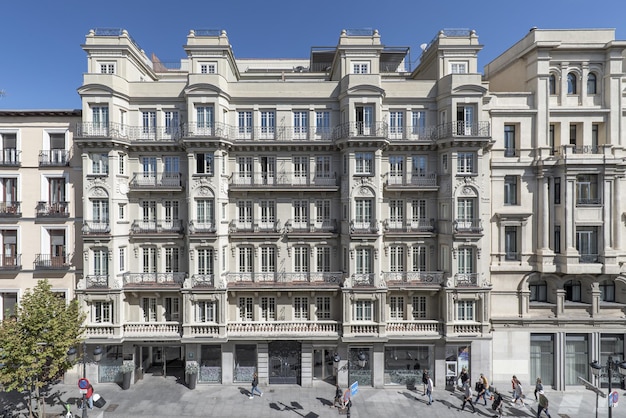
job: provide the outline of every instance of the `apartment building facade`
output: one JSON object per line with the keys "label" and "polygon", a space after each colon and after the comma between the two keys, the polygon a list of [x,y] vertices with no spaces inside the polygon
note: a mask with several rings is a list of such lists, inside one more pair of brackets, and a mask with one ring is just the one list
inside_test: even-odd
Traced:
{"label": "apartment building facade", "polygon": [[24,291],[33,288],[38,279],[48,279],[54,292],[67,301],[75,297],[76,276],[82,272],[82,238],[80,231],[82,224],[82,204],[74,186],[82,183],[79,158],[72,151],[74,129],[81,120],[81,112],[77,110],[0,110],[0,239],[1,243],[0,268],[0,321],[13,314]]}

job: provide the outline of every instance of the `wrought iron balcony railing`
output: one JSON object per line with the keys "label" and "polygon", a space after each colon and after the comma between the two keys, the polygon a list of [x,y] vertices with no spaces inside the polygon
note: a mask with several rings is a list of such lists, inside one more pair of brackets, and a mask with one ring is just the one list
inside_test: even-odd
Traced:
{"label": "wrought iron balcony railing", "polygon": [[4,255],[0,256],[0,270],[18,270],[22,268],[21,258],[21,254],[17,254],[13,255]]}
{"label": "wrought iron balcony railing", "polygon": [[379,225],[377,221],[354,221],[354,220],[350,222],[350,234],[373,234],[379,232]]}
{"label": "wrought iron balcony railing", "polygon": [[139,189],[164,188],[162,189],[173,188],[178,188],[182,187],[182,178],[181,173],[173,172],[135,172],[131,180],[130,185],[132,188]]}
{"label": "wrought iron balcony railing", "polygon": [[130,230],[132,234],[163,233],[182,233],[183,229],[182,220],[178,219],[173,220],[147,220],[149,221],[137,220],[133,221],[132,225]]}
{"label": "wrought iron balcony railing", "polygon": [[0,153],[0,166],[19,166],[21,162],[20,159],[21,151],[14,148],[3,148]]}
{"label": "wrought iron balcony railing", "polygon": [[114,123],[83,122],[77,125],[76,137],[105,137],[117,139],[122,139],[134,141],[155,142],[176,142],[182,135],[182,129],[178,126],[133,126],[124,124]]}
{"label": "wrought iron balcony railing", "polygon": [[264,173],[257,173],[235,172],[230,178],[230,184],[231,188],[248,187],[259,187],[292,186],[325,187],[332,187],[337,186],[337,179],[335,173],[330,173],[319,176],[312,173],[292,172]]}
{"label": "wrought iron balcony railing", "polygon": [[468,136],[477,137],[490,137],[490,122],[486,121],[474,122],[456,121],[438,125],[433,135],[436,140],[454,137],[464,137]]}
{"label": "wrought iron balcony railing", "polygon": [[53,149],[49,150],[41,150],[39,153],[39,166],[68,166],[70,158],[70,154],[68,150],[60,149]]}
{"label": "wrought iron balcony railing", "polygon": [[35,259],[34,264],[35,269],[67,269],[71,266],[70,261],[70,255],[62,255],[60,256],[48,254],[37,254]]}
{"label": "wrought iron balcony railing", "polygon": [[255,283],[320,283],[335,284],[339,285],[342,281],[343,273],[339,272],[235,272],[226,274],[226,279],[228,283],[240,283],[244,282]]}
{"label": "wrought iron balcony railing", "polygon": [[21,202],[0,202],[0,217],[17,217],[22,215],[21,210]]}
{"label": "wrought iron balcony railing", "polygon": [[188,229],[190,234],[207,233],[212,233],[216,232],[216,225],[214,221],[202,220],[191,220],[189,222]]}
{"label": "wrought iron balcony railing", "polygon": [[373,137],[388,138],[388,123],[381,121],[369,122],[371,123],[361,122],[347,122],[337,126],[334,130],[334,138],[339,139],[361,137]]}
{"label": "wrought iron balcony railing", "polygon": [[51,202],[39,201],[36,208],[36,213],[37,217],[69,217],[69,202]]}
{"label": "wrought iron balcony railing", "polygon": [[229,233],[248,232],[279,232],[281,228],[279,221],[262,219],[252,219],[250,220],[232,220],[229,224]]}
{"label": "wrought iron balcony railing", "polygon": [[124,286],[141,285],[182,285],[185,279],[186,273],[180,272],[174,272],[170,273],[125,273],[123,276],[123,282]]}
{"label": "wrought iron balcony railing", "polygon": [[403,220],[397,220],[386,219],[383,223],[383,229],[387,232],[433,232],[435,229],[435,220],[431,218],[431,219]]}
{"label": "wrought iron balcony railing", "polygon": [[397,187],[427,187],[429,188],[437,186],[437,173],[430,173],[421,175],[412,173],[407,175],[388,175],[386,184],[388,188]]}
{"label": "wrought iron balcony railing", "polygon": [[483,231],[482,220],[478,219],[456,219],[453,224],[455,232],[460,233],[482,233]]}
{"label": "wrought iron balcony railing", "polygon": [[110,233],[110,226],[108,220],[84,220],[82,230],[83,234],[106,234]]}
{"label": "wrought iron balcony railing", "polygon": [[470,287],[479,285],[479,281],[480,273],[456,273],[455,276],[455,287]]}
{"label": "wrought iron balcony railing", "polygon": [[443,272],[439,271],[420,271],[418,272],[386,272],[382,273],[383,280],[389,284],[391,282],[406,284],[416,284],[435,285],[439,285],[443,283]]}

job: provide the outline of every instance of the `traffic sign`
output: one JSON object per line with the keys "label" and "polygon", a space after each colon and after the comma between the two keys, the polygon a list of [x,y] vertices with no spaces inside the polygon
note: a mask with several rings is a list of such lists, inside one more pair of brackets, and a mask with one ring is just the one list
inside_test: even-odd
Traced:
{"label": "traffic sign", "polygon": [[356,381],[350,386],[351,396],[355,396],[358,392],[358,381]]}
{"label": "traffic sign", "polygon": [[619,396],[617,391],[612,391],[614,392],[610,393],[608,397],[609,407],[616,407],[618,406],[618,402]]}

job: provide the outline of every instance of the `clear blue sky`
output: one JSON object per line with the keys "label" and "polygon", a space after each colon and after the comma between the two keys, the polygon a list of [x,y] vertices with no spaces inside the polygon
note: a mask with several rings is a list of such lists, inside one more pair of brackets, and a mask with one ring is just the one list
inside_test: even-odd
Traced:
{"label": "clear blue sky", "polygon": [[479,69],[524,36],[532,26],[545,29],[588,28],[615,28],[617,39],[626,40],[626,0],[524,0],[423,1],[419,0],[363,0],[357,1],[339,0],[291,1],[281,0],[177,0],[172,1],[110,0],[103,2],[64,0],[53,2],[42,0],[3,0],[0,8],[2,16],[0,27],[0,88],[5,94],[0,99],[0,109],[80,109],[80,100],[76,91],[82,82],[82,75],[86,69],[86,55],[80,47],[91,28],[125,28],[149,56],[153,52],[163,61],[177,61],[185,56],[182,46],[190,29],[226,29],[237,58],[309,58],[310,46],[332,46],[337,44],[341,29],[379,29],[382,43],[388,46],[410,46],[412,61],[419,57],[419,45],[429,41],[443,28],[462,28],[475,29],[484,48],[479,55]]}

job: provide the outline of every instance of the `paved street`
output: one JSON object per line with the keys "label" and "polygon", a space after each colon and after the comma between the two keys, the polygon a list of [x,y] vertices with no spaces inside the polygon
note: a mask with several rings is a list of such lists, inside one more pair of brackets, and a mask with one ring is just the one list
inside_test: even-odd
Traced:
{"label": "paved street", "polygon": [[[178,383],[173,378],[151,377],[138,383],[125,391],[115,384],[95,384],[96,391],[108,401],[103,408],[89,411],[89,418],[122,418],[133,417],[170,418],[174,416],[191,417],[253,417],[310,418],[339,416],[337,409],[330,407],[334,394],[334,386],[322,382],[312,388],[288,385],[276,385],[261,388],[264,392],[263,397],[248,398],[250,388],[246,385],[198,385],[193,391]],[[460,411],[460,392],[453,393],[435,389],[434,404],[429,406],[419,387],[417,392],[398,387],[382,389],[362,388],[353,399],[352,418],[393,417],[413,417],[422,416],[439,418],[466,417],[470,416],[487,417],[493,416],[491,409],[479,404],[476,414],[467,411]],[[588,391],[581,389],[565,392],[547,392],[552,417],[595,417],[595,395]],[[75,404],[79,395],[76,386],[56,385],[53,390],[57,396],[48,399],[46,417],[59,416],[63,409],[59,399]],[[505,416],[522,417],[536,417],[536,403],[531,392],[528,407],[513,407],[510,403],[510,393],[506,392]],[[626,402],[614,410],[613,418],[626,418]],[[599,409],[599,417],[606,417],[608,412],[604,402]],[[72,411],[80,417],[80,412],[75,406]],[[3,403],[9,397],[3,393]]]}

